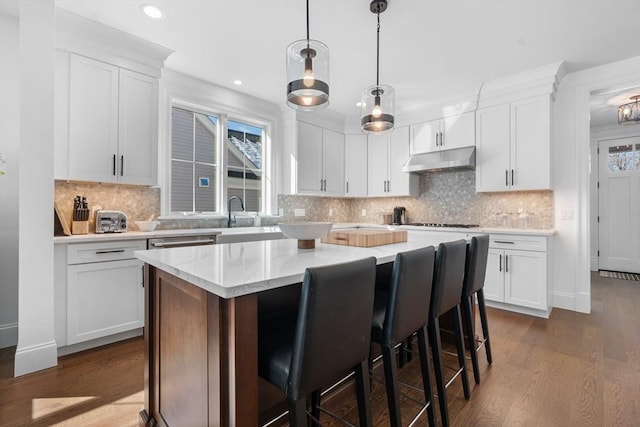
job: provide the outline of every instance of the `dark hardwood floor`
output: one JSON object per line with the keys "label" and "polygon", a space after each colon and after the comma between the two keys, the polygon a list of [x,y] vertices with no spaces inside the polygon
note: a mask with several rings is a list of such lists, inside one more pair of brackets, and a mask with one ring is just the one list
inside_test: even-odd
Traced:
{"label": "dark hardwood floor", "polygon": [[[482,384],[472,386],[471,400],[465,402],[458,380],[448,391],[449,403],[452,425],[459,426],[636,426],[640,425],[640,282],[601,278],[595,272],[592,276],[592,313],[588,315],[558,309],[554,309],[550,319],[546,320],[490,309],[489,318],[494,361],[489,368],[484,353],[480,354]],[[12,378],[14,348],[0,350],[0,426],[139,426],[138,413],[143,404],[143,339],[134,339],[61,358],[57,367],[18,378]],[[348,387],[337,396],[326,400],[326,406],[357,423],[355,399]],[[372,395],[375,426],[386,426],[386,402],[382,383],[375,383]],[[401,379],[419,385],[419,373],[415,360],[401,370]],[[407,419],[419,407],[404,397],[403,410]],[[324,414],[321,420],[330,426],[337,424]],[[428,425],[423,416],[416,425]]]}

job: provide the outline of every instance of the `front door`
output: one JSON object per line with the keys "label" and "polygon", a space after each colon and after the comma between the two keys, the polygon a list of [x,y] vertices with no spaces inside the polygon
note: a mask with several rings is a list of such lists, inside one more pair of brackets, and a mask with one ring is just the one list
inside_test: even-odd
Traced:
{"label": "front door", "polygon": [[609,140],[599,141],[599,240],[599,269],[606,270],[640,273],[640,137],[632,137]]}

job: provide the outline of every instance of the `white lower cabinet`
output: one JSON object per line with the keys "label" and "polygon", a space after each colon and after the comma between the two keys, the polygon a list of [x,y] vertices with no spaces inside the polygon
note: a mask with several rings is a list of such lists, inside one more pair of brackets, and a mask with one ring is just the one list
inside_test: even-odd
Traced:
{"label": "white lower cabinet", "polygon": [[146,249],[146,240],[112,242],[69,244],[67,250],[66,346],[144,327],[144,298],[142,262],[133,258],[133,251]]}
{"label": "white lower cabinet", "polygon": [[548,262],[547,237],[541,236],[491,235],[484,289],[485,299],[489,305],[544,317],[548,317],[549,313],[548,294]]}

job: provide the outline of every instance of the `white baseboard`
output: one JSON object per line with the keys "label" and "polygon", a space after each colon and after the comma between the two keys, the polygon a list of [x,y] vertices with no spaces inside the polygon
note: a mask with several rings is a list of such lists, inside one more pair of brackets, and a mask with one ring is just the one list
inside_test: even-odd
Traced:
{"label": "white baseboard", "polygon": [[18,323],[11,323],[9,324],[0,325],[0,348],[4,348],[13,346],[17,346],[18,334]]}
{"label": "white baseboard", "polygon": [[559,292],[552,292],[552,306],[556,308],[566,309],[567,310],[576,311],[576,297],[573,293]]}
{"label": "white baseboard", "polygon": [[15,367],[14,374],[16,377],[52,367],[57,365],[57,346],[55,341],[50,341],[50,342],[28,347],[18,347],[15,356]]}
{"label": "white baseboard", "polygon": [[57,352],[58,357],[82,351],[101,346],[113,343],[135,337],[142,336],[145,328],[138,328],[133,330],[132,330],[87,341],[70,345],[58,347]]}
{"label": "white baseboard", "polygon": [[548,310],[542,310],[519,306],[495,301],[485,300],[486,306],[505,310],[519,313],[538,317],[545,318],[549,318],[552,309],[550,306]]}
{"label": "white baseboard", "polygon": [[591,297],[590,293],[576,293],[575,300],[575,311],[588,314],[591,313]]}

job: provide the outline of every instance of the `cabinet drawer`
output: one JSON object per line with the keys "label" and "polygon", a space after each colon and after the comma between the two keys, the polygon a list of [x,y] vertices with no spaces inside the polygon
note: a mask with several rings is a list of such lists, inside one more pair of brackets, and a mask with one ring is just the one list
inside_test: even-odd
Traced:
{"label": "cabinet drawer", "polygon": [[87,243],[69,244],[67,250],[67,263],[70,265],[75,264],[132,259],[134,258],[133,252],[137,250],[146,250],[146,240],[132,240],[130,241],[117,241],[109,242]]}
{"label": "cabinet drawer", "polygon": [[505,234],[490,234],[490,242],[489,246],[492,248],[501,249],[527,250],[534,251],[541,251],[543,252],[547,250],[547,238],[543,236],[513,235]]}

